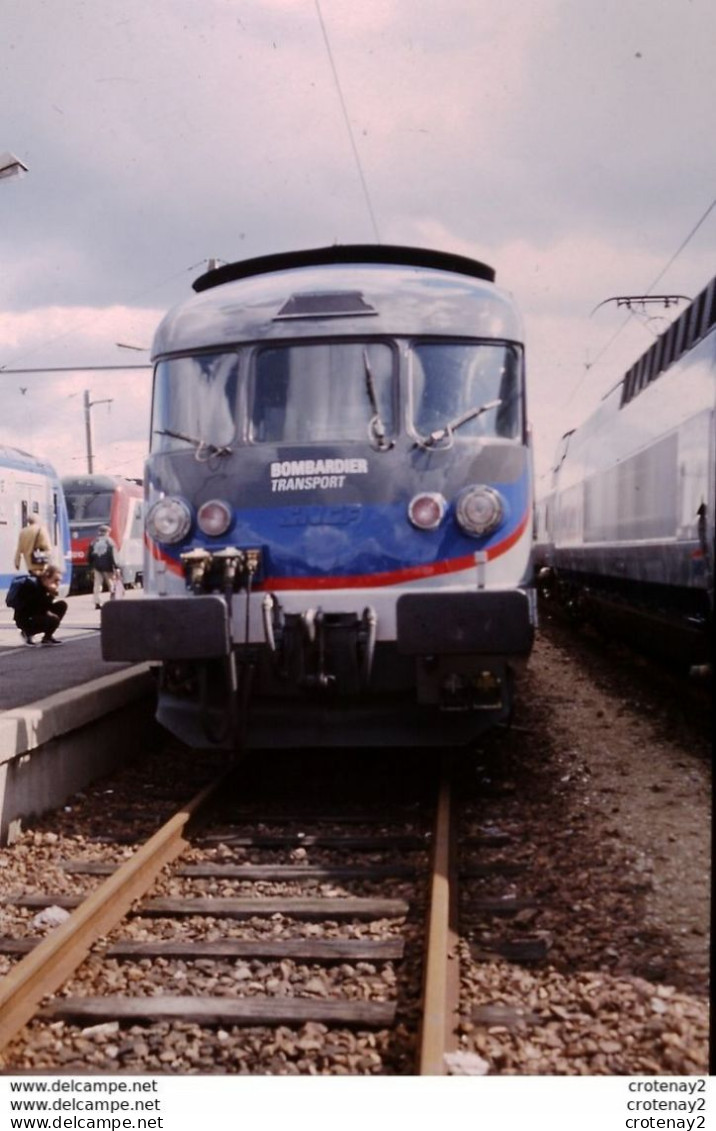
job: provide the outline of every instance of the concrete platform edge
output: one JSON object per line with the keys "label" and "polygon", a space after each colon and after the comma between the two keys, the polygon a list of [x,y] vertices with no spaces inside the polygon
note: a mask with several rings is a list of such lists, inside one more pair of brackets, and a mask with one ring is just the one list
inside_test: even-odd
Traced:
{"label": "concrete platform edge", "polygon": [[59,806],[69,797],[92,781],[110,772],[129,752],[136,753],[140,744],[156,733],[154,683],[150,665],[144,664],[116,672],[0,715],[0,845],[12,842],[21,831],[23,819]]}
{"label": "concrete platform edge", "polygon": [[0,764],[43,745],[52,739],[74,730],[119,708],[152,691],[154,686],[149,664],[143,664],[110,674],[0,714]]}

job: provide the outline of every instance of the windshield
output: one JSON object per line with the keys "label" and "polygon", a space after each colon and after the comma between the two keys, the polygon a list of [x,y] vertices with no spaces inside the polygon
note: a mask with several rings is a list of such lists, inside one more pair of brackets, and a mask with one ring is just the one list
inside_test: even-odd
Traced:
{"label": "windshield", "polygon": [[393,350],[385,343],[333,342],[317,344],[304,343],[262,349],[256,355],[251,412],[251,439],[261,443],[363,441],[371,437],[371,421],[378,415],[387,435],[393,434],[395,426],[395,367]]}
{"label": "windshield", "polygon": [[65,497],[69,520],[73,523],[86,522],[109,521],[113,495],[109,492],[84,492],[70,493],[66,492]]}
{"label": "windshield", "polygon": [[455,437],[497,436],[511,439],[520,437],[522,430],[520,367],[520,353],[516,347],[501,343],[417,343],[413,345],[411,371],[411,390],[414,429],[423,437],[442,431],[468,413],[486,406],[482,412],[461,423]]}
{"label": "windshield", "polygon": [[219,447],[227,446],[234,437],[238,376],[238,356],[234,353],[213,353],[162,361],[157,366],[154,385],[152,429],[152,451],[196,448],[200,444]]}

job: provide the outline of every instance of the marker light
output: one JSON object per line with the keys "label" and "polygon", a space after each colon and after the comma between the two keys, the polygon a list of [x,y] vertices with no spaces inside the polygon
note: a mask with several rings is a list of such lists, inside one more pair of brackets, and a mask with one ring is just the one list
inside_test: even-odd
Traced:
{"label": "marker light", "polygon": [[185,537],[191,528],[192,518],[191,509],[184,499],[176,497],[166,497],[155,502],[147,513],[146,524],[147,531],[154,540],[164,543],[171,544],[179,542]]}
{"label": "marker light", "polygon": [[200,506],[197,515],[197,523],[200,530],[206,535],[212,537],[218,537],[225,533],[231,524],[232,518],[232,511],[228,504],[220,500],[210,500]]}
{"label": "marker light", "polygon": [[470,486],[462,491],[456,500],[456,519],[463,532],[474,537],[480,537],[491,533],[499,527],[505,517],[505,504],[500,494],[493,488],[486,486]]}
{"label": "marker light", "polygon": [[442,495],[435,493],[425,493],[415,496],[410,502],[408,508],[408,516],[410,521],[416,528],[424,530],[434,530],[439,526],[446,511],[446,502]]}

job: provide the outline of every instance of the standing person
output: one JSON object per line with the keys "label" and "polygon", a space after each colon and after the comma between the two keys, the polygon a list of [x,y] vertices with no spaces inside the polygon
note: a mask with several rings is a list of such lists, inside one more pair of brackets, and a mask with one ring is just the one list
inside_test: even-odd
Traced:
{"label": "standing person", "polygon": [[34,645],[33,635],[43,631],[42,644],[57,645],[63,643],[53,637],[67,610],[67,603],[63,600],[57,600],[61,576],[61,572],[56,566],[45,566],[41,575],[26,578],[20,584],[14,607],[14,619],[27,645]]}
{"label": "standing person", "polygon": [[114,582],[119,570],[117,558],[117,548],[110,535],[110,527],[102,524],[98,529],[98,536],[91,542],[88,552],[88,563],[93,572],[93,593],[96,610],[101,607],[100,598],[105,581],[111,595]]}
{"label": "standing person", "polygon": [[27,570],[31,575],[36,576],[42,574],[48,562],[52,547],[48,533],[40,520],[38,515],[33,513],[28,516],[26,524],[20,532],[15,555],[14,565],[16,570],[20,569],[21,560],[24,558]]}

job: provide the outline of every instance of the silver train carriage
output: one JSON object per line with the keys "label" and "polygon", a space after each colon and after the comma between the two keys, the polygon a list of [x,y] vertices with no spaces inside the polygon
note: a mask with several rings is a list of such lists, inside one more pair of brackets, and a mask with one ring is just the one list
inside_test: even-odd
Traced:
{"label": "silver train carriage", "polygon": [[61,482],[54,468],[47,460],[18,449],[0,445],[0,596],[4,596],[14,576],[27,570],[26,564],[22,559],[16,571],[15,560],[19,534],[30,516],[35,515],[44,527],[50,540],[49,562],[62,570],[61,591],[63,596],[67,594],[71,583],[72,571],[68,517]]}
{"label": "silver train carriage", "polygon": [[106,604],[101,621],[104,658],[161,661],[159,721],[191,746],[249,746],[462,744],[510,714],[513,678],[531,649],[535,612],[531,559],[532,463],[525,414],[523,334],[513,300],[495,287],[493,270],[472,260],[435,251],[371,245],[330,247],[269,256],[216,268],[195,281],[196,296],[168,313],[156,333],[151,452],[145,474],[146,514],[145,594],[141,599]]}
{"label": "silver train carriage", "polygon": [[702,665],[710,659],[714,596],[714,516],[716,488],[716,277],[632,366],[598,408],[580,427],[564,435],[558,449],[549,490],[537,503],[536,559],[540,590],[566,607],[576,618],[591,620],[619,635],[625,635],[681,665]]}

